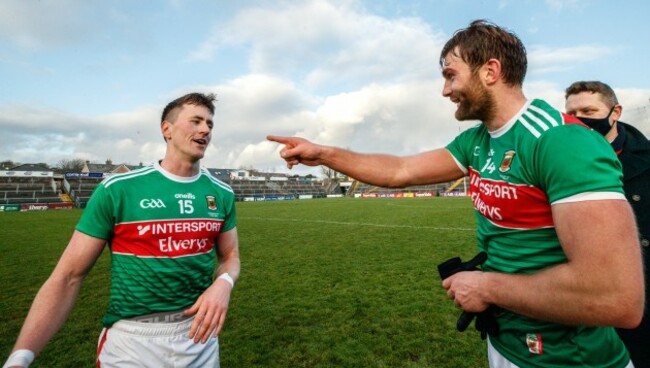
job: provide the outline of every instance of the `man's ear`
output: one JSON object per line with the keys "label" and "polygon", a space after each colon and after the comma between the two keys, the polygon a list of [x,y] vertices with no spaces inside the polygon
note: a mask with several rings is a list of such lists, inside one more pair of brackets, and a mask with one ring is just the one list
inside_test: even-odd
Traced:
{"label": "man's ear", "polygon": [[161,131],[164,139],[167,141],[171,139],[171,129],[172,123],[166,120],[164,120],[161,124]]}
{"label": "man's ear", "polygon": [[501,64],[499,60],[492,58],[485,63],[482,68],[483,69],[482,74],[484,81],[487,85],[492,85],[502,78]]}
{"label": "man's ear", "polygon": [[612,111],[611,118],[613,122],[615,122],[619,121],[622,114],[623,107],[619,104],[615,105]]}

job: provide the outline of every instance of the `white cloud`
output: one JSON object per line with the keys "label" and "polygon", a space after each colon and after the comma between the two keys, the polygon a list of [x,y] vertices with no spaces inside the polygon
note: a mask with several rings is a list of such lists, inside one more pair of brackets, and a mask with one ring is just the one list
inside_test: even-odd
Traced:
{"label": "white cloud", "polygon": [[543,81],[533,81],[524,83],[524,92],[529,99],[536,98],[542,99],[549,103],[552,106],[561,111],[564,111],[564,93],[563,89],[553,82]]}
{"label": "white cloud", "polygon": [[614,88],[619,102],[623,107],[623,112],[621,118],[621,120],[634,126],[643,132],[648,137],[650,137],[650,89],[622,89]]}
{"label": "white cloud", "polygon": [[[268,141],[263,141],[253,144],[253,143],[245,145],[241,152],[229,152],[228,161],[232,163],[230,167],[233,168],[239,168],[254,167],[260,169],[267,166],[271,167],[276,166],[281,163],[279,155],[277,152],[277,145]],[[261,157],[266,157],[271,159],[263,162],[259,161]]]}
{"label": "white cloud", "polygon": [[[364,151],[392,151],[396,153],[412,153],[446,144],[458,128],[453,116],[452,105],[441,98],[437,58],[444,39],[420,20],[409,18],[390,20],[366,13],[352,1],[330,2],[316,0],[305,3],[289,2],[278,8],[245,8],[225,26],[218,29],[195,54],[195,58],[208,58],[219,48],[236,44],[250,45],[250,74],[236,77],[219,85],[197,87],[187,86],[166,95],[168,99],[196,89],[218,93],[213,139],[203,164],[210,167],[282,167],[275,145],[264,140],[267,134],[293,135],[297,134],[326,143],[347,146]],[[115,162],[150,162],[162,157],[165,147],[157,125],[162,106],[145,106],[131,111],[88,117],[42,109],[0,107],[0,116],[12,116],[11,121],[0,118],[0,124],[12,132],[6,139],[44,134],[50,138],[40,143],[56,148],[48,157],[73,156],[100,162],[110,158]],[[29,161],[29,152],[10,159]],[[316,95],[313,90],[321,87],[330,90]],[[298,75],[297,79],[290,80],[289,75]]]}
{"label": "white cloud", "polygon": [[427,24],[417,18],[401,18],[390,20],[366,13],[351,2],[314,0],[306,2],[293,2],[282,7],[250,8],[242,11],[229,23],[216,29],[188,59],[205,60],[212,58],[219,49],[232,45],[250,45],[251,55],[248,65],[253,73],[292,74],[313,88],[344,84],[362,85],[370,81],[384,81],[399,78],[420,78],[437,73],[437,57],[444,41],[442,34],[433,32]]}
{"label": "white cloud", "polygon": [[530,47],[528,52],[529,66],[529,73],[548,73],[579,68],[581,64],[611,56],[617,52],[616,48],[598,45],[579,45],[579,46],[556,48],[551,48],[547,46],[534,46]]}
{"label": "white cloud", "polygon": [[[297,2],[279,9],[254,8],[243,11],[227,25],[216,30],[193,56],[207,60],[221,47],[237,44],[251,44],[250,67],[253,73],[216,88],[221,96],[217,124],[222,119],[227,124],[215,134],[237,142],[225,155],[227,164],[236,167],[281,165],[278,154],[269,154],[270,144],[263,138],[268,134],[300,135],[320,143],[349,146],[361,150],[376,150],[394,148],[400,152],[414,153],[419,149],[430,149],[446,143],[450,135],[435,143],[421,131],[422,125],[432,132],[436,121],[452,122],[450,132],[458,129],[451,111],[445,119],[441,116],[426,121],[428,116],[417,103],[429,108],[432,100],[442,100],[439,89],[433,91],[430,84],[439,73],[437,59],[444,40],[441,34],[432,32],[421,20],[410,18],[390,20],[367,14],[349,2],[310,1],[306,3]],[[334,90],[320,97],[300,90],[296,85]],[[410,141],[389,142],[406,132]],[[294,81],[268,75],[299,76]],[[260,132],[257,139],[251,139],[251,131]],[[431,81],[422,85],[418,80]]]}
{"label": "white cloud", "polygon": [[[412,154],[444,146],[464,127],[471,123],[457,123],[453,116],[454,105],[440,97],[441,84],[438,79],[429,82],[387,85],[370,85],[357,91],[330,96],[316,110],[315,120],[307,125],[295,124],[293,131],[288,134],[301,136],[321,144],[340,146],[364,152],[383,152],[401,155]],[[247,147],[248,152],[260,151],[268,153],[267,142],[261,142],[256,146]],[[265,166],[280,158],[276,156],[270,161],[262,159]]]}
{"label": "white cloud", "polygon": [[[101,163],[110,158],[115,163],[148,163],[164,157],[165,145],[159,130],[159,115],[165,103],[182,94],[195,90],[218,93],[213,138],[203,161],[204,166],[226,168],[253,167],[280,171],[285,166],[277,153],[278,145],[265,141],[266,134],[298,135],[320,143],[346,147],[363,152],[382,152],[406,155],[445,146],[458,132],[477,122],[458,123],[454,117],[455,105],[441,96],[442,84],[437,60],[446,36],[432,29],[420,19],[400,18],[389,19],[370,14],[353,1],[310,0],[269,3],[264,7],[241,8],[228,22],[215,25],[214,30],[187,58],[194,60],[220,59],[232,48],[250,52],[242,62],[249,68],[243,74],[211,79],[210,73],[202,73],[201,78],[207,85],[193,83],[167,84],[159,93],[160,98],[140,107],[104,115],[91,115],[25,105],[0,105],[0,158],[24,162],[56,162],[61,159],[82,158]],[[617,50],[597,45],[581,45],[567,48],[531,47],[529,55],[530,73],[542,74],[569,65],[576,67],[613,55]],[[70,30],[83,30],[84,22],[60,28],[32,20],[23,25],[18,24],[28,8],[23,1],[10,0],[0,3],[0,37],[12,38],[4,20],[9,12],[17,14],[14,22],[26,45],[42,46],[50,43],[49,36],[60,42],[70,39]],[[525,83],[527,97],[543,97],[558,109],[563,107],[562,87],[542,80]],[[649,97],[647,91],[617,91],[626,108]],[[80,18],[76,0],[62,0],[52,14],[69,11],[72,18]],[[180,11],[189,3],[179,0],[168,1]],[[46,0],[44,6],[53,7],[54,1]],[[500,4],[511,6],[507,0],[502,0]],[[67,13],[57,18],[66,21]]]}
{"label": "white cloud", "polygon": [[115,162],[124,162],[131,163],[140,156],[138,152],[143,141],[154,140],[162,141],[158,128],[158,112],[149,107],[145,107],[136,111],[93,117],[79,116],[51,109],[38,108],[16,105],[0,106],[0,124],[4,133],[0,136],[1,155],[6,158],[21,162],[40,162],[45,161],[54,164],[61,159],[79,158],[102,162],[110,157]]}

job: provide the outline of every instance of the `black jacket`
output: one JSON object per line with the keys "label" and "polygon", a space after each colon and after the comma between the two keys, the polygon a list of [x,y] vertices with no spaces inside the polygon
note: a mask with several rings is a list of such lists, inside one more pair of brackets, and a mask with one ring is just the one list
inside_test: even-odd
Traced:
{"label": "black jacket", "polygon": [[[635,213],[644,260],[646,286],[650,280],[650,142],[639,130],[628,124],[617,122],[625,129],[625,139],[622,152],[618,156],[623,168],[623,178],[625,194]],[[633,330],[618,329],[619,334],[630,352],[635,368],[650,367],[650,293],[646,289],[646,311],[641,325]],[[614,223],[617,219],[611,219]]]}
{"label": "black jacket", "polygon": [[621,162],[623,167],[624,180],[624,190],[627,198],[633,208],[635,213],[640,234],[640,238],[643,248],[647,250],[650,245],[650,142],[642,133],[632,126],[621,122],[617,122],[625,127],[626,139],[623,146],[623,150],[619,156]]}

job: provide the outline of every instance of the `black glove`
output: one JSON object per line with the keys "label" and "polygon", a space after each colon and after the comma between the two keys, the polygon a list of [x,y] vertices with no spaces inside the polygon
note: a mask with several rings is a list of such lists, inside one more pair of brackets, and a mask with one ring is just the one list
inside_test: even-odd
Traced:
{"label": "black glove", "polygon": [[488,334],[491,335],[497,335],[499,332],[499,326],[495,316],[499,308],[491,304],[487,309],[481,312],[476,315],[475,326],[476,330],[480,332],[481,338],[483,340],[485,340]]}
{"label": "black glove", "polygon": [[[488,334],[498,334],[499,327],[495,317],[496,307],[492,306],[479,313],[467,312],[463,311],[458,319],[456,327],[461,332],[465,331],[476,316],[475,328],[481,332],[481,338],[485,339]],[[481,269],[477,268],[487,260],[487,253],[481,252],[469,261],[463,263],[459,257],[454,257],[438,265],[438,269],[441,279],[445,279],[456,273],[464,271],[476,271]]]}

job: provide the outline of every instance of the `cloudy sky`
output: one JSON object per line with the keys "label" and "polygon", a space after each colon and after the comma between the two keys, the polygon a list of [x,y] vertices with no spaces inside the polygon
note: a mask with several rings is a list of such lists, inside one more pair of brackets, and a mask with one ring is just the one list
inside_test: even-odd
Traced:
{"label": "cloudy sky", "polygon": [[0,11],[0,160],[28,163],[45,162],[53,166],[61,160],[79,158],[102,164],[109,158],[115,163],[149,163],[161,158],[165,147],[159,128],[160,113],[167,102],[189,91],[215,92],[218,96],[212,144],[203,162],[205,166],[219,168],[256,168],[267,171],[286,172],[275,145],[265,141],[266,134],[299,135],[322,143],[351,148],[358,151],[409,154],[444,146],[461,130],[474,124],[454,120],[454,105],[441,96],[442,80],[438,66],[439,51],[455,30],[467,26],[473,19],[486,18],[516,32],[529,50],[529,71],[524,85],[527,98],[542,97],[558,108],[563,108],[563,89],[577,79],[601,79],[614,87],[624,107],[623,120],[650,120],[650,96],[650,22],[650,2],[644,0],[616,1],[594,0],[285,0],[241,0],[235,1],[189,0],[144,1],[30,0],[1,0]]}

